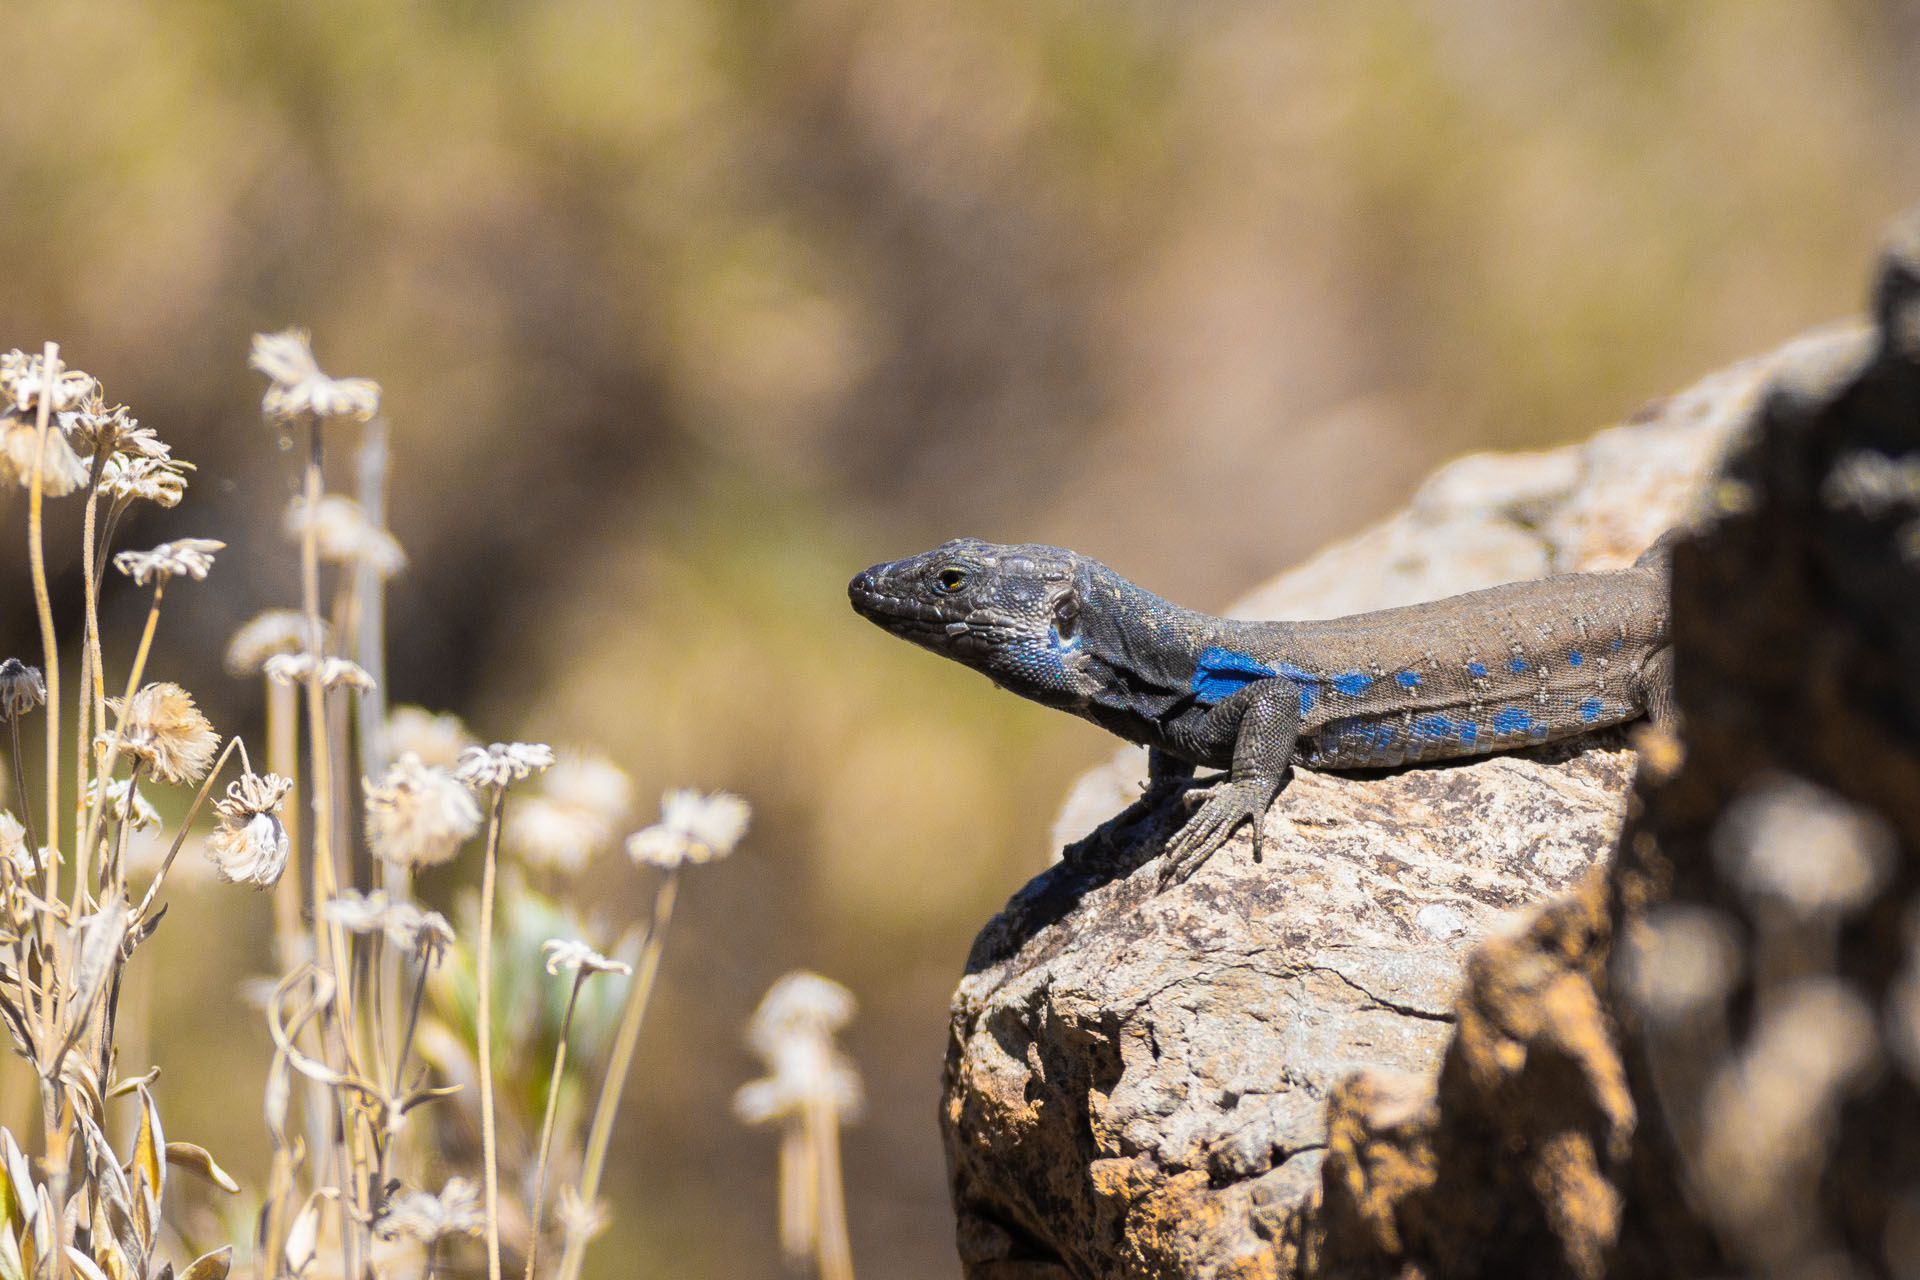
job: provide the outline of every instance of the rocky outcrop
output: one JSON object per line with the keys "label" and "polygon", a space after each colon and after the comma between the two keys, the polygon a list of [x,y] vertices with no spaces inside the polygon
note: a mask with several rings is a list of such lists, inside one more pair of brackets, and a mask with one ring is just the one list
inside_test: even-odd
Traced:
{"label": "rocky outcrop", "polygon": [[[1465,763],[1352,776],[1297,772],[1270,814],[1265,862],[1233,844],[1186,884],[1156,895],[1149,860],[1182,817],[1176,800],[1032,881],[982,933],[953,1004],[944,1121],[963,1260],[971,1277],[1641,1275],[1781,1272],[1828,1255],[1883,1273],[1897,1245],[1920,1256],[1920,959],[1911,949],[1920,804],[1920,233],[1909,230],[1885,262],[1874,329],[1830,329],[1714,377],[1582,445],[1549,453],[1465,459],[1438,473],[1402,514],[1288,575],[1243,604],[1245,614],[1318,617],[1407,602],[1539,573],[1617,565],[1685,516],[1701,530],[1676,550],[1675,623],[1683,736],[1620,733]],[[1061,826],[1078,834],[1136,797],[1140,765],[1130,751],[1077,787]]]}

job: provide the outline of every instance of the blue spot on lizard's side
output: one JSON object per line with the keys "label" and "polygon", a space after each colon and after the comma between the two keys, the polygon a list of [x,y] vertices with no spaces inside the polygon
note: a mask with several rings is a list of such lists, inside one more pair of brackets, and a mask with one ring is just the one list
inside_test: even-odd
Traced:
{"label": "blue spot on lizard's side", "polygon": [[1470,721],[1457,725],[1447,716],[1439,714],[1429,714],[1413,719],[1412,726],[1414,732],[1422,738],[1449,740],[1462,736],[1462,730],[1469,727]]}
{"label": "blue spot on lizard's side", "polygon": [[1578,705],[1578,713],[1583,721],[1589,723],[1596,721],[1602,712],[1604,706],[1600,698],[1590,697]]}
{"label": "blue spot on lizard's side", "polygon": [[[1191,682],[1192,692],[1204,703],[1216,703],[1224,700],[1243,687],[1258,680],[1283,674],[1248,654],[1216,645],[1207,647],[1200,655]],[[1303,687],[1303,710],[1307,701]]]}
{"label": "blue spot on lizard's side", "polygon": [[1568,661],[1571,666],[1581,666],[1584,660],[1584,654],[1578,649],[1569,651],[1568,657]]}
{"label": "blue spot on lizard's side", "polygon": [[1517,655],[1510,659],[1509,666],[1509,670],[1514,673],[1523,673],[1527,668],[1526,658]]}
{"label": "blue spot on lizard's side", "polygon": [[1413,688],[1421,685],[1421,675],[1417,672],[1411,670],[1398,672],[1395,678],[1398,684],[1406,688]]}
{"label": "blue spot on lizard's side", "polygon": [[1525,733],[1530,729],[1533,723],[1533,717],[1525,709],[1515,706],[1508,706],[1500,709],[1495,715],[1492,726],[1497,734]]}
{"label": "blue spot on lizard's side", "polygon": [[1372,683],[1372,677],[1363,671],[1353,670],[1333,676],[1331,682],[1336,690],[1346,695],[1359,695]]}
{"label": "blue spot on lizard's side", "polygon": [[1278,674],[1292,681],[1299,687],[1301,699],[1301,710],[1303,714],[1312,710],[1320,695],[1323,677],[1291,663],[1280,662],[1275,664]]}
{"label": "blue spot on lizard's side", "polygon": [[1477,661],[1467,663],[1467,669],[1470,675],[1475,678],[1485,678],[1487,674],[1487,669],[1484,664]]}

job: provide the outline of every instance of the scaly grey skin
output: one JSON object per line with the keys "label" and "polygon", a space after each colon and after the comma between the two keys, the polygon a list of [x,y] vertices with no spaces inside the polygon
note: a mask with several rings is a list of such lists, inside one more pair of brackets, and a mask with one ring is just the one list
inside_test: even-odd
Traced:
{"label": "scaly grey skin", "polygon": [[1650,714],[1663,721],[1672,706],[1665,543],[1626,569],[1513,583],[1428,603],[1322,621],[1241,621],[1201,614],[1153,595],[1095,560],[1058,547],[960,539],[911,558],[874,565],[848,584],[853,608],[890,632],[975,668],[1012,692],[1083,717],[1148,750],[1151,783],[1190,778],[1196,766],[1225,769],[1229,775],[1168,844],[1161,885],[1187,877],[1249,820],[1258,860],[1264,816],[1292,763],[1317,769],[1370,768],[1453,758],[1550,742]]}

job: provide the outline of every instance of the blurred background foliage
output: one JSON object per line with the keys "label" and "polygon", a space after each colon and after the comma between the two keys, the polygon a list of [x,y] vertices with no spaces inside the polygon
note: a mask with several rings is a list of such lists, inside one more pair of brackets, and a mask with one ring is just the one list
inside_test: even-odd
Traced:
{"label": "blurred background foliage", "polygon": [[[307,325],[330,372],[379,378],[397,449],[392,525],[413,559],[393,588],[392,697],[460,711],[481,734],[597,747],[634,772],[644,796],[670,783],[732,787],[754,800],[758,821],[741,854],[688,880],[609,1184],[618,1225],[597,1250],[599,1274],[765,1274],[774,1267],[772,1139],[734,1125],[726,1097],[756,1070],[738,1028],[775,975],[802,964],[847,982],[864,1003],[847,1045],[867,1073],[871,1115],[846,1146],[855,1257],[868,1275],[956,1275],[935,1116],[946,999],[974,930],[1047,856],[1048,817],[1070,778],[1109,749],[1100,732],[1019,702],[860,623],[843,602],[852,570],[960,534],[1067,542],[1188,603],[1212,607],[1393,506],[1433,463],[1462,450],[1571,440],[1706,371],[1857,307],[1875,234],[1920,188],[1920,9],[1906,0],[789,0],[12,0],[0,154],[0,346],[53,340],[203,470],[180,510],[142,512],[123,546],[189,533],[252,545],[171,609],[154,675],[187,683],[224,729],[257,725],[259,691],[218,671],[225,636],[259,608],[295,600],[293,555],[272,531],[294,484],[293,462],[258,425],[248,334]],[[219,1037],[156,1027],[170,1127],[256,1180],[263,1160],[255,1078],[232,1079],[233,1047],[265,1045],[235,986],[265,965],[267,900],[182,905],[163,982],[184,1026],[231,1007]],[[0,559],[0,653],[37,654],[21,555]],[[588,876],[611,925],[646,909],[632,871],[609,863]],[[135,591],[108,596],[131,646]],[[0,497],[15,550],[24,503]],[[72,561],[55,565],[78,615]]]}

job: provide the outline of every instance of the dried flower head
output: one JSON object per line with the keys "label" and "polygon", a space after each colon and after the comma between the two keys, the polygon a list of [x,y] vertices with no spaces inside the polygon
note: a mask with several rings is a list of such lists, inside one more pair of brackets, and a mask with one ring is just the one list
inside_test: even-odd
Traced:
{"label": "dried flower head", "polygon": [[457,1176],[449,1178],[437,1196],[422,1190],[405,1191],[389,1198],[374,1225],[375,1233],[383,1239],[409,1238],[431,1247],[447,1237],[479,1235],[486,1227],[486,1216],[480,1205],[478,1188],[471,1180]]}
{"label": "dried flower head", "polygon": [[843,1119],[858,1113],[864,1101],[858,1070],[833,1047],[832,1035],[852,1017],[855,1005],[851,992],[839,984],[811,972],[797,971],[785,975],[771,987],[748,1024],[748,1043],[770,1065],[770,1076],[742,1087],[735,1095],[734,1108],[739,1119],[750,1124],[804,1113],[810,1106],[823,1103]]}
{"label": "dried flower head", "polygon": [[427,764],[452,769],[457,763],[462,752],[474,744],[474,739],[459,718],[451,713],[435,713],[419,706],[401,705],[391,709],[386,726],[386,747],[395,756],[411,753]]}
{"label": "dried flower head", "polygon": [[372,689],[377,687],[373,677],[354,661],[338,657],[318,657],[310,652],[277,654],[269,657],[261,664],[266,677],[277,682],[290,685],[303,683],[317,673],[322,687],[328,690],[344,686],[360,689]]}
{"label": "dried flower head", "polygon": [[[128,700],[110,699],[109,706],[120,715],[120,750],[147,762],[155,776],[175,784],[196,781],[205,772],[217,748],[218,736],[185,689],[168,681],[147,684]],[[102,735],[101,742],[111,745],[111,735]]]}
{"label": "dried flower head", "polygon": [[358,502],[343,495],[329,494],[322,496],[310,511],[304,496],[296,496],[289,505],[284,520],[285,532],[297,542],[309,532],[313,534],[319,556],[330,561],[368,565],[382,578],[391,577],[406,566],[406,553],[391,533],[371,522]]}
{"label": "dried flower head", "polygon": [[310,335],[304,330],[290,329],[274,334],[255,334],[249,364],[269,377],[273,383],[263,397],[262,414],[271,422],[288,422],[308,413],[320,418],[351,417],[365,422],[378,410],[380,390],[376,382],[362,378],[335,379],[322,372],[311,350]]}
{"label": "dried flower head", "polygon": [[323,650],[329,640],[326,623],[322,620],[320,637],[315,637],[306,615],[296,610],[278,609],[262,612],[233,634],[225,654],[225,665],[228,672],[236,677],[261,673],[269,657],[285,654],[298,654]]}
{"label": "dried flower head", "polygon": [[43,674],[38,668],[29,666],[15,657],[0,661],[0,720],[14,720],[29,713],[36,707],[44,703],[47,695]]}
{"label": "dried flower head", "polygon": [[90,472],[87,464],[74,449],[65,432],[56,424],[50,424],[43,447],[35,415],[10,411],[0,414],[0,479],[10,478],[22,488],[31,486],[37,459],[40,470],[41,492],[50,497],[66,496],[88,482]]}
{"label": "dried flower head", "polygon": [[557,975],[564,971],[571,972],[632,974],[632,965],[608,958],[595,950],[584,941],[569,939],[549,939],[541,944],[548,974]]}
{"label": "dried flower head", "polygon": [[567,1240],[589,1241],[604,1232],[610,1224],[610,1214],[604,1200],[585,1201],[576,1187],[568,1186],[561,1189],[556,1207],[556,1217]]}
{"label": "dried flower head", "polygon": [[[47,369],[42,355],[29,355],[17,349],[0,354],[0,395],[4,395],[13,411],[22,414],[36,411],[47,386]],[[86,403],[94,394],[97,384],[93,377],[80,370],[60,367],[56,361],[51,409],[55,412],[64,412]]]}
{"label": "dried flower head", "polygon": [[344,888],[322,908],[323,917],[351,932],[362,934],[383,933],[396,948],[410,952],[423,947],[444,951],[453,944],[453,931],[444,917],[413,902],[394,898],[379,889],[365,894],[351,888]]}
{"label": "dried flower head", "polygon": [[156,576],[163,580],[173,576],[186,576],[203,581],[212,567],[214,554],[226,547],[223,541],[200,538],[188,538],[162,543],[149,550],[120,552],[114,558],[114,565],[121,572],[133,578],[136,584],[143,585]]}
{"label": "dried flower head", "polygon": [[843,985],[816,973],[797,969],[784,975],[769,988],[748,1024],[748,1044],[762,1053],[770,1053],[783,1040],[795,1035],[829,1036],[843,1028],[857,1012],[857,1004],[851,991]]}
{"label": "dried flower head", "polygon": [[493,743],[487,747],[472,747],[463,752],[454,772],[457,778],[475,788],[500,788],[551,766],[555,758],[551,746],[535,743]]}
{"label": "dried flower head", "polygon": [[691,789],[675,789],[662,795],[662,820],[630,836],[625,847],[633,860],[671,869],[688,863],[702,863],[726,857],[736,846],[748,827],[752,809],[742,797],[726,792],[701,793]]}
{"label": "dried flower head", "polygon": [[176,507],[183,497],[187,484],[186,472],[196,469],[193,464],[182,460],[144,456],[128,456],[116,454],[108,459],[101,472],[100,490],[116,500],[142,499],[167,508]]}
{"label": "dried flower head", "polygon": [[424,763],[409,752],[400,756],[377,785],[369,781],[365,788],[365,832],[373,854],[385,861],[413,867],[442,863],[452,858],[461,844],[478,830],[482,816],[473,794],[446,769]]}
{"label": "dried flower head", "polygon": [[141,456],[164,458],[170,455],[170,449],[151,429],[142,427],[128,412],[125,406],[108,407],[96,388],[84,404],[59,414],[58,422],[70,441],[94,454]]}
{"label": "dried flower head", "polygon": [[221,823],[207,841],[207,854],[224,880],[268,888],[277,883],[287,863],[290,851],[290,839],[277,810],[294,786],[291,780],[275,774],[259,775],[246,773],[228,786],[224,799],[213,802]]}
{"label": "dried flower head", "polygon": [[537,793],[521,798],[508,816],[501,836],[506,847],[529,863],[569,874],[579,871],[591,856],[611,843],[630,805],[631,784],[626,774],[610,762],[597,756],[569,755],[561,757],[542,777]]}
{"label": "dried flower head", "polygon": [[8,811],[0,809],[0,861],[22,876],[30,877],[37,874],[42,869],[37,859],[27,846],[23,824]]}
{"label": "dried flower head", "polygon": [[[123,822],[131,822],[130,831],[158,830],[163,824],[157,809],[135,788],[129,801],[130,779],[117,779],[105,784],[105,812]],[[102,803],[102,780],[96,777],[88,783],[88,800],[90,806]]]}

